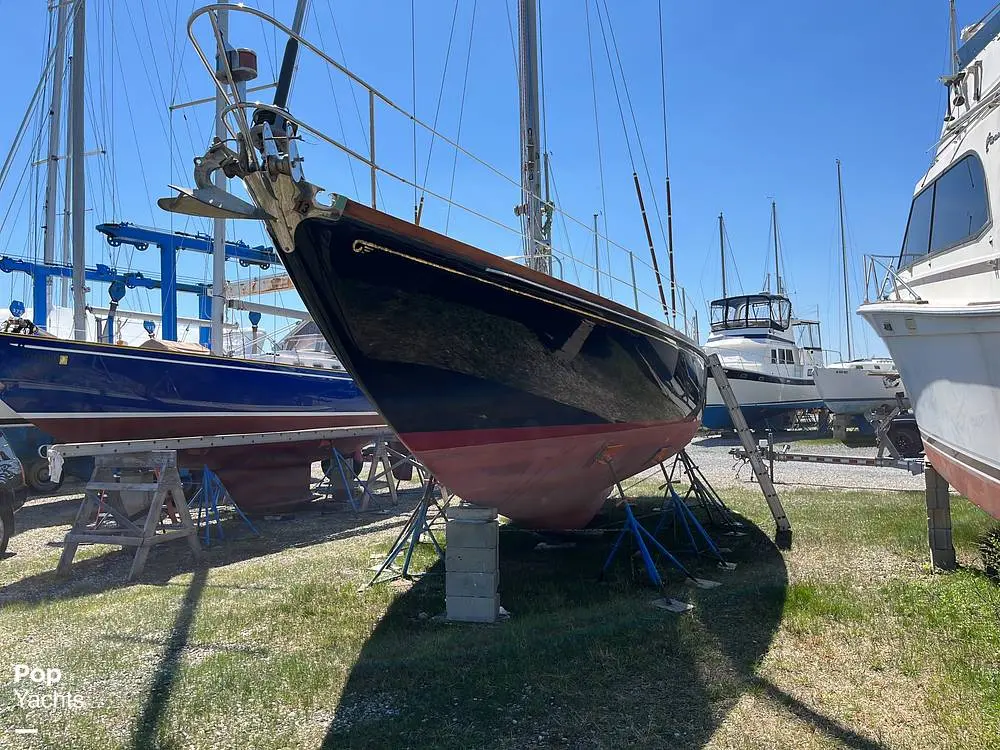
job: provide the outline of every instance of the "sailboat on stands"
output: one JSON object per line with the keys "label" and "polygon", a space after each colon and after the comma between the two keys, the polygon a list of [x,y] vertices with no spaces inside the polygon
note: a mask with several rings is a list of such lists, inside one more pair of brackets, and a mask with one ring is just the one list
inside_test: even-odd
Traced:
{"label": "sailboat on stands", "polygon": [[[551,275],[553,258],[549,232],[552,207],[541,200],[536,23],[534,0],[520,0],[519,11],[522,186],[524,203],[517,209],[526,226],[526,266],[335,194],[329,203],[319,200],[320,189],[306,180],[294,137],[299,128],[316,133],[284,110],[289,78],[300,43],[342,72],[343,68],[294,32],[250,8],[240,10],[266,19],[291,36],[273,107],[236,102],[238,152],[219,142],[201,160],[202,174],[217,169],[242,179],[256,206],[218,192],[203,175],[196,188],[160,205],[194,214],[224,206],[235,216],[262,218],[305,305],[350,372],[404,442],[444,484],[470,502],[492,507],[521,524],[542,528],[577,528],[586,525],[601,508],[613,484],[683,450],[698,430],[705,394],[705,357],[692,340],[662,322]],[[236,60],[243,50],[229,50],[222,61]],[[349,73],[373,97],[384,97]],[[256,109],[249,121],[243,108]],[[190,25],[209,8],[194,13]]]}
{"label": "sailboat on stands", "polygon": [[841,175],[841,164],[838,158],[837,164],[839,217],[844,294],[844,309],[847,352],[848,360],[817,367],[814,374],[817,389],[824,403],[832,414],[862,416],[872,411],[889,411],[899,406],[908,407],[905,390],[891,358],[854,358],[853,353],[847,250],[844,214],[844,204]]}
{"label": "sailboat on stands", "polygon": [[[794,319],[790,300],[785,296],[780,271],[776,205],[773,201],[771,215],[773,229],[776,293],[768,291],[752,294],[727,295],[725,259],[725,232],[723,215],[719,216],[720,251],[722,263],[723,297],[710,302],[711,333],[704,347],[707,353],[717,353],[749,427],[785,427],[796,412],[822,406],[814,379],[815,366],[823,361],[818,322]],[[709,378],[704,420],[705,427],[720,430],[734,430],[732,420],[713,378]]]}
{"label": "sailboat on stands", "polygon": [[[385,422],[327,347],[291,353],[284,348],[300,349],[305,343],[301,337],[256,360],[224,356],[222,330],[223,294],[213,294],[212,352],[200,345],[154,339],[151,321],[148,340],[136,347],[87,340],[84,234],[83,83],[85,2],[76,0],[70,20],[69,2],[58,5],[58,51],[72,19],[73,40],[71,104],[73,143],[72,154],[73,242],[74,340],[56,338],[22,317],[24,304],[11,305],[15,321],[0,332],[0,399],[17,417],[47,432],[58,442],[100,442],[366,426],[383,427]],[[334,447],[343,455],[356,454],[371,437],[346,437],[332,441],[311,437],[281,444],[180,450],[179,463],[192,468],[207,466],[217,472],[233,499],[247,512],[267,512],[287,509],[311,501],[311,463],[331,457]],[[46,261],[53,257],[56,184],[49,182],[45,246]],[[222,246],[222,273],[214,275],[213,289],[225,288],[225,235],[217,235],[216,261]],[[126,282],[118,280],[109,285],[112,312],[125,294]],[[101,338],[114,340],[113,315],[108,315]],[[59,92],[53,89],[53,124],[59,121]],[[56,154],[59,133],[56,128],[49,153]],[[36,304],[49,308],[49,289]],[[61,64],[61,51],[51,56]],[[62,80],[58,68],[53,80]]]}
{"label": "sailboat on stands", "polygon": [[1000,8],[995,8],[978,22],[961,30],[962,45],[955,50],[955,18],[952,6],[952,74],[941,78],[947,89],[947,110],[931,166],[917,183],[899,255],[889,259],[867,258],[868,299],[858,310],[885,342],[906,386],[929,461],[948,483],[996,518],[1000,518],[1000,278],[993,216],[1000,216],[1000,189],[995,107],[1000,84]]}

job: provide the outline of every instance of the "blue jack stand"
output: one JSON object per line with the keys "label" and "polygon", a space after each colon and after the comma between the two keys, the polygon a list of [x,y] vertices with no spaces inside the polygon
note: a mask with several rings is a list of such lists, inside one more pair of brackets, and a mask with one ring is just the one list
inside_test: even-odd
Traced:
{"label": "blue jack stand", "polygon": [[349,504],[354,511],[358,512],[360,508],[354,493],[354,487],[358,478],[355,472],[352,459],[341,454],[334,446],[331,450],[330,464],[325,468],[323,476],[311,490],[315,493],[331,497],[335,495],[338,489],[338,484],[343,488]]}
{"label": "blue jack stand", "polygon": [[679,570],[689,579],[697,580],[677,558],[673,555],[647,530],[636,520],[630,503],[624,503],[626,517],[624,525],[609,554],[601,571],[600,578],[602,579],[613,561],[624,540],[630,536],[639,549],[649,579],[658,589],[662,589],[664,584],[646,542],[646,539]]}
{"label": "blue jack stand", "polygon": [[[445,554],[432,529],[432,525],[443,515],[450,498],[445,492],[441,493],[443,502],[439,502],[437,493],[439,485],[435,477],[429,476],[426,480],[421,498],[394,542],[387,557],[376,570],[374,576],[361,590],[367,589],[376,583],[388,570],[392,574],[381,582],[387,582],[401,578],[413,579],[424,575],[409,573],[413,554],[423,535],[427,533],[439,558],[444,560]],[[397,569],[392,566],[402,553],[404,557],[402,568]],[[433,506],[434,512],[430,513]]]}
{"label": "blue jack stand", "polygon": [[674,475],[679,467],[686,476],[689,487],[683,498],[686,503],[689,498],[702,508],[709,523],[731,528],[729,534],[742,536],[743,532],[735,532],[742,524],[724,502],[698,467],[684,450],[677,454],[669,474],[661,462],[661,470],[668,485],[674,481]]}
{"label": "blue jack stand", "polygon": [[209,546],[211,542],[211,533],[213,519],[219,541],[224,539],[224,533],[219,512],[219,504],[230,504],[242,520],[255,535],[260,536],[260,533],[245,514],[233,500],[217,475],[205,465],[203,469],[201,486],[197,491],[190,505],[196,512],[196,527],[201,525],[203,511],[205,516],[204,523],[204,546]]}
{"label": "blue jack stand", "polygon": [[[658,534],[668,521],[672,523],[676,539],[678,526],[682,528],[692,551],[699,555],[707,553],[718,559],[718,567],[725,570],[734,570],[736,565],[726,560],[721,552],[687,504],[677,493],[672,484],[668,482],[666,486],[670,498],[665,501],[662,508],[659,522],[653,534]],[[701,538],[707,550],[702,550],[697,541],[697,537]]]}

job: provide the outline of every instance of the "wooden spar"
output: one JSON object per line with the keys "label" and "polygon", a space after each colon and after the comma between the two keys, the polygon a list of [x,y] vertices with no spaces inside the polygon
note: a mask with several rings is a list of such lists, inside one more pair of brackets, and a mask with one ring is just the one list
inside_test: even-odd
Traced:
{"label": "wooden spar", "polygon": [[659,295],[664,315],[669,318],[670,314],[662,284],[662,278],[660,273],[650,228],[642,194],[641,187],[637,173],[633,171],[633,178],[651,257],[653,269],[657,284]]}

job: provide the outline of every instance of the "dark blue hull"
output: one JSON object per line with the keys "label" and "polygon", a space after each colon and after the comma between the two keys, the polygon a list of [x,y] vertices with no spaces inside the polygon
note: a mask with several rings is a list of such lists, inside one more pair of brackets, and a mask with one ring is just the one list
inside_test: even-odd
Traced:
{"label": "dark blue hull", "polygon": [[[0,397],[17,414],[63,443],[95,442],[267,432],[278,432],[385,424],[348,373],[187,353],[72,341],[46,337],[0,334]],[[331,442],[314,439],[290,443],[181,452],[183,466],[207,465],[217,471],[235,500],[248,511],[273,511],[299,504],[308,498],[310,463],[330,456]],[[334,443],[340,452],[355,452],[365,440],[351,438]]]}
{"label": "dark blue hull", "polygon": [[[63,441],[134,439],[259,431],[245,426],[258,424],[267,430],[302,429],[353,424],[371,424],[380,420],[371,405],[347,373],[210,356],[29,336],[0,334],[0,398],[17,413]],[[215,425],[206,433],[193,425]],[[241,429],[228,430],[227,424]]]}

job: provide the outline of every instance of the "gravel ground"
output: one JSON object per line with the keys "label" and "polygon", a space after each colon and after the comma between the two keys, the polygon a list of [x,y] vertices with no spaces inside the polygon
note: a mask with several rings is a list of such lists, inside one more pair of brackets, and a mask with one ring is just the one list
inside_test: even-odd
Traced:
{"label": "gravel ground", "polygon": [[[775,485],[878,490],[924,490],[924,480],[922,475],[915,476],[903,469],[792,462],[775,462]],[[689,455],[713,485],[719,488],[755,484],[749,464],[737,459],[728,452],[739,445],[738,439],[698,435],[687,449]],[[784,433],[775,439],[776,450],[782,451],[787,444],[792,452],[831,455],[876,457],[876,447],[851,447],[846,445],[811,442],[812,434],[803,441],[802,433]]]}

